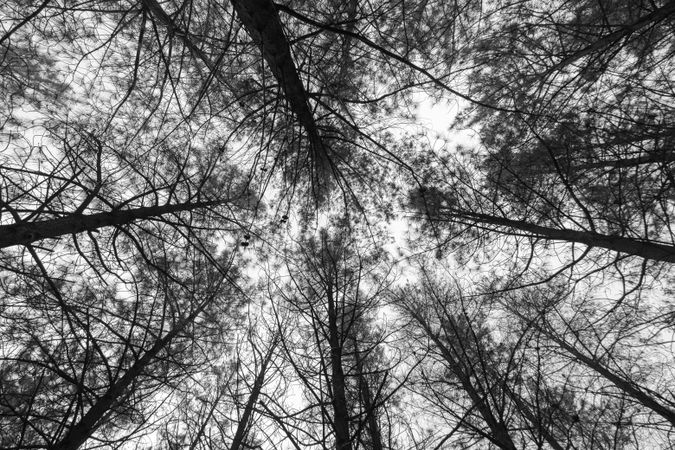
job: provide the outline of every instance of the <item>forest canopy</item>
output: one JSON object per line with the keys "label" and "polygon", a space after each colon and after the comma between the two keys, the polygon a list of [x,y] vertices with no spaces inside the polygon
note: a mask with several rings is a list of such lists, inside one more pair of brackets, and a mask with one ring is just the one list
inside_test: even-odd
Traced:
{"label": "forest canopy", "polygon": [[373,449],[658,449],[675,447],[675,271],[675,2],[664,0],[322,0],[7,0],[0,3],[0,249],[0,449]]}

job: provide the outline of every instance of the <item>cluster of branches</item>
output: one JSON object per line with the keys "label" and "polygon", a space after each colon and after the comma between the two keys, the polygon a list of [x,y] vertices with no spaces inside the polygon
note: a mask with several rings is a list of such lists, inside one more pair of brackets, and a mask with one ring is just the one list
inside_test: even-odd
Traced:
{"label": "cluster of branches", "polygon": [[[115,0],[111,2],[58,0],[10,1],[0,6],[0,143],[0,447],[7,448],[271,448],[393,449],[398,448],[667,448],[675,425],[670,269],[675,260],[673,146],[675,139],[675,4],[664,0],[428,1]],[[460,107],[453,129],[473,127],[478,139],[468,148],[430,146],[413,113],[420,99],[457,101]],[[393,263],[387,234],[394,234],[393,218],[409,227],[412,255]]]}

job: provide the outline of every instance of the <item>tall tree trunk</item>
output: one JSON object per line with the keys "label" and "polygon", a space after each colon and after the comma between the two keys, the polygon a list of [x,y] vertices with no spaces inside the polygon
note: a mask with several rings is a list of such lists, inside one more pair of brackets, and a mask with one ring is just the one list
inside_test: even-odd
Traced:
{"label": "tall tree trunk", "polygon": [[168,214],[194,210],[216,205],[222,202],[212,201],[214,202],[192,202],[177,204],[170,204],[159,206],[142,207],[133,209],[112,211],[87,215],[79,214],[74,214],[64,217],[34,222],[21,223],[0,226],[0,249],[16,245],[26,245],[41,240],[90,231],[94,231],[102,227],[127,225],[135,221],[159,217]]}
{"label": "tall tree trunk", "polygon": [[490,436],[493,443],[505,450],[516,450],[516,447],[511,437],[505,424],[493,414],[489,404],[486,400],[487,395],[481,387],[476,387],[471,380],[470,374],[464,371],[461,366],[460,361],[453,356],[453,351],[446,346],[433,331],[428,323],[421,315],[416,312],[409,310],[413,317],[422,327],[427,335],[435,344],[441,352],[441,356],[445,359],[451,371],[457,378],[490,430]]}
{"label": "tall tree trunk", "polygon": [[239,450],[247,434],[250,420],[253,414],[254,408],[258,400],[264,381],[268,365],[272,358],[276,345],[276,340],[268,351],[263,360],[260,370],[255,379],[254,384],[243,413],[239,421],[235,435],[230,446],[230,450]]}
{"label": "tall tree trunk", "polygon": [[308,95],[299,74],[292,57],[290,45],[285,35],[278,13],[277,7],[272,0],[231,0],[236,13],[244,27],[255,43],[260,49],[264,58],[282,89],[285,97],[290,105],[291,109],[306,132],[309,145],[309,151],[306,159],[309,165],[309,173],[313,194],[318,201],[326,201],[330,186],[330,181],[333,176],[340,177],[335,164],[329,153],[330,148],[326,144],[322,138],[313,113],[308,100]]}
{"label": "tall tree trunk", "polygon": [[284,93],[293,111],[304,128],[308,135],[311,147],[317,149],[322,145],[317,126],[308,102],[308,97],[293,60],[289,43],[285,35],[275,4],[270,0],[231,0],[237,14],[244,27],[255,43],[261,50],[263,56]]}
{"label": "tall tree trunk", "polygon": [[372,393],[367,379],[364,375],[364,368],[362,359],[359,351],[357,342],[355,340],[355,355],[360,387],[360,393],[367,416],[368,431],[370,435],[372,450],[383,450],[383,447],[380,428],[378,424],[376,409],[372,396]]}
{"label": "tall tree trunk", "polygon": [[166,348],[176,336],[186,328],[209,303],[213,296],[206,300],[193,312],[162,338],[156,341],[154,345],[139,359],[131,366],[127,372],[104,393],[91,407],[78,423],[71,427],[63,438],[58,442],[48,447],[49,450],[74,450],[78,448],[89,438],[100,425],[103,418],[125,394],[128,388],[134,381],[156,358],[160,351]]}
{"label": "tall tree trunk", "polygon": [[566,340],[559,337],[553,333],[542,329],[542,331],[565,350],[575,357],[577,360],[601,375],[626,394],[647,408],[650,409],[670,422],[672,426],[675,426],[675,410],[664,405],[658,400],[647,393],[641,388],[633,382],[614,372],[594,358],[590,357],[577,349],[576,346],[569,344]]}
{"label": "tall tree trunk", "polygon": [[336,440],[336,450],[351,450],[351,442],[349,434],[349,419],[345,389],[345,379],[342,364],[342,344],[340,336],[336,306],[332,286],[327,289],[328,305],[328,312],[329,344],[331,348],[331,367],[332,401],[334,412],[333,424]]}
{"label": "tall tree trunk", "polygon": [[[591,247],[605,248],[617,252],[635,255],[643,258],[675,263],[675,246],[620,236],[613,236],[587,231],[579,231],[562,228],[553,228],[534,224],[524,221],[511,219],[463,210],[452,209],[447,211],[448,220],[452,221],[457,218],[479,224],[499,226],[525,232],[529,236],[543,239],[581,243]],[[439,220],[445,220],[442,215]]]}

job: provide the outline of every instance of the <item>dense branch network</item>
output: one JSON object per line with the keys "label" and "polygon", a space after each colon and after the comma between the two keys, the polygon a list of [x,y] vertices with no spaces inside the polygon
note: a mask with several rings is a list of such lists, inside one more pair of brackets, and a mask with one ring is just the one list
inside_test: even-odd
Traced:
{"label": "dense branch network", "polygon": [[[137,448],[378,450],[467,448],[536,449],[671,448],[675,426],[675,382],[672,366],[675,163],[675,3],[663,0],[440,1],[140,0],[96,1],[10,0],[0,4],[0,156],[0,447],[11,449]],[[446,115],[428,125],[424,114],[440,110]]]}

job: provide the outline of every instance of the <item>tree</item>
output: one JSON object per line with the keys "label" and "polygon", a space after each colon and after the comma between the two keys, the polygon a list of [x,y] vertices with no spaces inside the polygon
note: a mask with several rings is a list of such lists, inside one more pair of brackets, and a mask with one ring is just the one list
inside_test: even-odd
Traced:
{"label": "tree", "polygon": [[[436,432],[439,449],[445,442],[468,442],[472,439],[487,439],[500,448],[534,445],[561,448],[588,446],[603,448],[633,444],[640,438],[653,443],[667,441],[668,400],[647,386],[656,383],[666,386],[671,380],[648,379],[646,366],[659,371],[642,353],[624,354],[625,350],[641,341],[635,336],[645,323],[611,320],[614,326],[606,328],[600,321],[586,322],[585,330],[580,330],[581,323],[565,323],[566,331],[557,330],[544,311],[549,310],[559,317],[570,299],[548,298],[544,305],[541,300],[542,288],[509,292],[495,291],[495,282],[488,284],[492,292],[471,294],[465,289],[445,283],[428,267],[423,267],[419,285],[405,287],[392,293],[394,302],[411,322],[408,332],[418,345],[417,350],[425,362],[410,389],[429,403],[423,410],[443,419]],[[564,341],[574,325],[578,336],[603,336],[602,342],[591,344],[590,339],[574,344]],[[594,320],[593,313],[585,313],[578,320]],[[610,341],[609,334],[615,332],[617,342]],[[598,311],[599,318],[607,314],[603,311]],[[662,416],[652,418],[651,412]],[[621,338],[624,345],[616,345]]]}
{"label": "tree", "polygon": [[304,389],[306,402],[301,409],[308,414],[304,419],[325,430],[307,431],[309,443],[323,444],[333,441],[336,448],[349,449],[364,445],[368,448],[386,448],[382,412],[386,407],[386,401],[394,394],[387,380],[387,361],[382,357],[383,335],[371,323],[370,315],[374,313],[384,280],[364,292],[375,269],[370,266],[376,254],[370,249],[359,249],[356,242],[339,223],[321,232],[318,237],[301,241],[301,258],[293,265],[288,265],[289,284],[279,292],[284,303],[278,307],[285,309],[295,318],[289,330],[298,330],[282,338],[282,345],[287,361]]}
{"label": "tree", "polygon": [[[423,219],[427,219],[431,222],[452,223],[472,229],[483,229],[509,235],[522,236],[549,241],[561,241],[574,244],[579,243],[591,248],[595,247],[607,249],[613,252],[639,256],[646,259],[671,263],[675,261],[675,246],[646,238],[625,237],[620,235],[600,233],[594,230],[567,228],[564,224],[540,225],[541,222],[510,218],[508,214],[498,205],[487,206],[495,213],[491,214],[481,212],[463,199],[472,198],[455,192],[446,193],[437,189],[424,188],[411,194],[411,203],[421,211]],[[484,198],[478,192],[475,197]]]}
{"label": "tree", "polygon": [[480,439],[486,439],[501,449],[515,449],[517,441],[509,419],[508,404],[504,403],[503,386],[507,382],[497,369],[503,364],[497,356],[500,350],[491,339],[489,329],[476,324],[489,320],[478,312],[470,315],[463,303],[452,298],[452,294],[434,282],[427,271],[423,269],[421,286],[407,286],[394,294],[394,302],[411,321],[415,331],[411,331],[411,339],[421,340],[423,346],[428,346],[428,364],[420,373],[420,386],[413,388],[432,403],[442,418],[456,416],[454,427],[438,444],[438,448],[460,429]]}
{"label": "tree", "polygon": [[440,189],[448,211],[460,224],[546,239],[574,242],[672,263],[672,242],[670,201],[673,189],[669,146],[673,130],[667,77],[648,75],[663,61],[672,57],[666,36],[673,19],[673,5],[643,2],[593,2],[577,1],[543,6],[531,1],[492,10],[484,32],[471,51],[473,90],[482,103],[477,114],[465,115],[462,122],[480,128],[482,150],[465,159],[450,159],[452,164],[466,166],[465,173],[455,168],[450,182],[427,186]]}
{"label": "tree", "polygon": [[[617,345],[624,339],[632,339],[632,334],[650,320],[641,317],[629,318],[615,313],[611,310],[602,317],[603,321],[593,319],[595,314],[589,312],[581,317],[566,318],[555,305],[565,301],[565,292],[558,288],[554,287],[548,290],[542,289],[537,292],[522,292],[520,302],[526,306],[529,314],[519,317],[560,348],[577,363],[593,371],[617,388],[627,399],[638,403],[660,416],[673,426],[673,405],[671,401],[654,390],[642,385],[639,379],[643,377],[636,368],[632,370],[623,367],[627,360],[634,366],[644,363],[642,354],[622,354],[622,347],[628,348],[630,344]],[[537,315],[533,317],[529,311],[533,302],[539,303]],[[560,323],[554,325],[551,320],[554,316]],[[604,335],[602,339],[592,337]],[[624,334],[630,337],[623,338]],[[656,349],[656,343],[652,349]]]}
{"label": "tree", "polygon": [[128,275],[134,282],[114,288],[94,278],[90,281],[74,278],[64,267],[58,279],[46,278],[42,273],[26,274],[21,280],[10,274],[13,292],[5,292],[3,303],[5,325],[1,330],[9,345],[2,352],[2,391],[1,400],[5,445],[21,448],[44,446],[51,448],[77,448],[94,436],[101,442],[121,441],[151,425],[145,422],[153,410],[152,402],[177,386],[185,377],[202,367],[216,348],[195,346],[195,340],[218,342],[236,317],[240,301],[231,284],[235,275],[226,256],[221,259],[221,270],[215,270],[196,254],[194,260],[181,262],[175,253],[172,259],[165,259],[163,270],[139,270]]}
{"label": "tree", "polygon": [[274,374],[274,358],[279,340],[272,338],[268,349],[261,348],[260,336],[253,336],[253,327],[242,327],[241,331],[248,334],[239,341],[233,350],[232,354],[211,363],[213,367],[211,371],[196,373],[191,383],[182,390],[168,409],[176,408],[169,414],[171,418],[165,422],[161,437],[161,443],[170,448],[186,446],[193,449],[208,448],[227,448],[235,450],[256,445],[255,427],[256,417],[260,415],[258,404],[261,400],[264,389]]}

